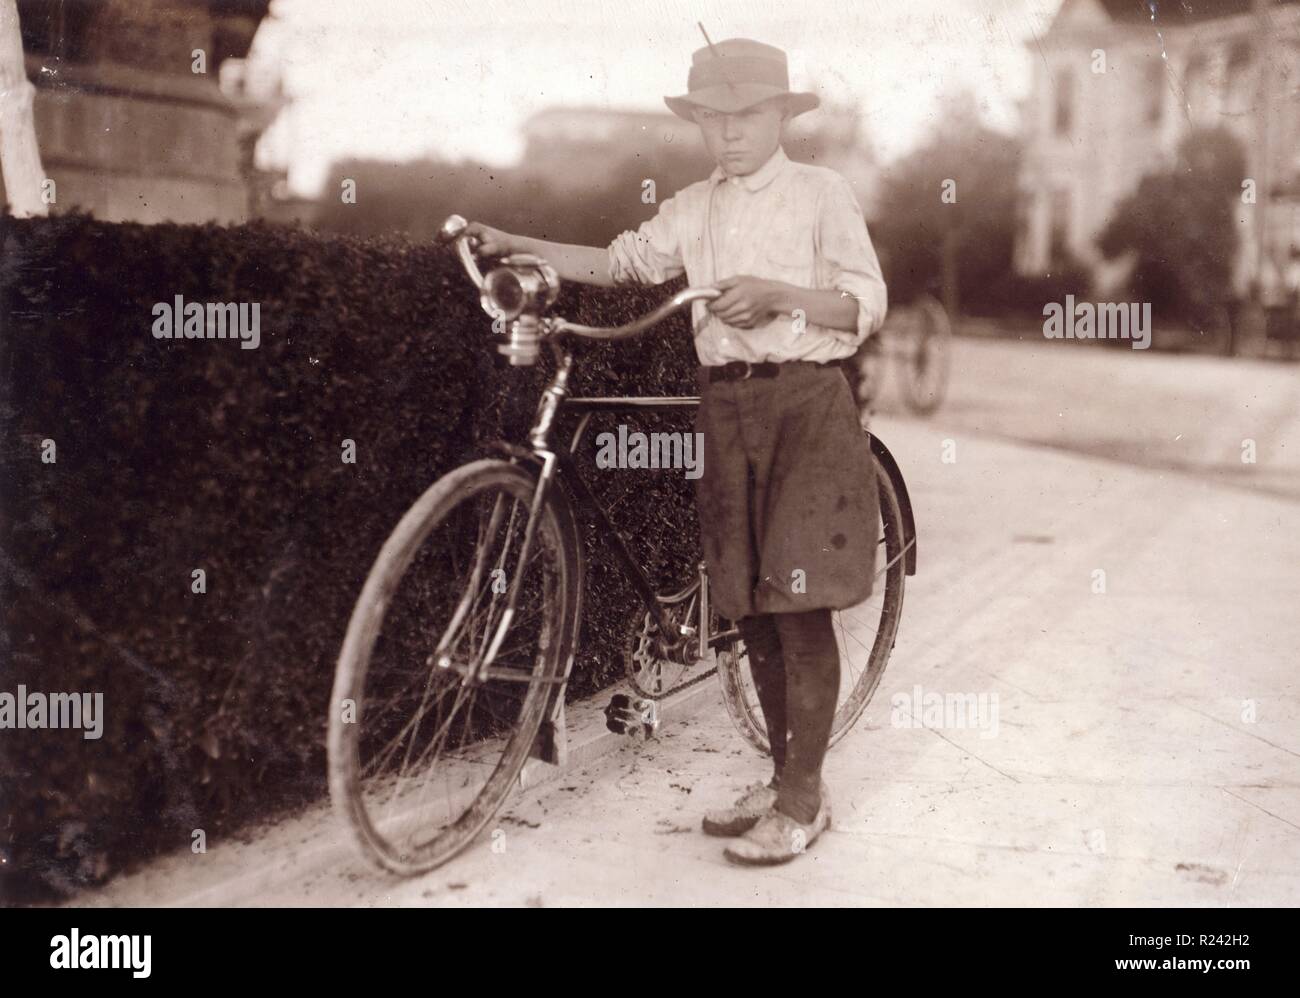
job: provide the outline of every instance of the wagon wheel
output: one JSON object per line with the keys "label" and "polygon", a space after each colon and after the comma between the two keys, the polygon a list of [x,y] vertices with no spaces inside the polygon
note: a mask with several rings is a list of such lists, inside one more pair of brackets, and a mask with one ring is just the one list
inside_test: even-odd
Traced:
{"label": "wagon wheel", "polygon": [[850,375],[850,380],[859,412],[865,416],[875,410],[880,398],[886,362],[886,356],[883,339],[886,334],[883,329],[864,340],[855,356]]}
{"label": "wagon wheel", "polygon": [[952,332],[947,312],[937,300],[925,293],[913,303],[909,310],[911,320],[908,324],[907,335],[900,337],[899,366],[903,397],[908,408],[920,415],[929,415],[939,408],[946,394],[949,375]]}

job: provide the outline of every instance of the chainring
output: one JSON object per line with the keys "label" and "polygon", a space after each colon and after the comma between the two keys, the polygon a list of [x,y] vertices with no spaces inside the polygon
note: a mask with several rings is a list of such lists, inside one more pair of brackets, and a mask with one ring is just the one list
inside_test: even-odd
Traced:
{"label": "chainring", "polygon": [[[654,699],[661,699],[708,676],[714,670],[710,669],[700,675],[685,678],[688,671],[701,662],[698,636],[689,637],[672,648],[666,648],[652,614],[638,607],[632,614],[625,652],[625,669],[629,683],[639,695]],[[695,612],[696,600],[692,597],[672,604],[661,604],[664,615],[674,627],[688,622]]]}

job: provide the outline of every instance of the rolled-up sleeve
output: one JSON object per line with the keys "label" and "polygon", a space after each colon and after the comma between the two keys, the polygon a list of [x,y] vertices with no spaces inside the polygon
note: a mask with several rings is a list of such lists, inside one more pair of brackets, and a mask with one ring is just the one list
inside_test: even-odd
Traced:
{"label": "rolled-up sleeve", "polygon": [[676,216],[677,203],[675,196],[662,202],[655,216],[640,225],[638,230],[622,232],[609,246],[609,272],[615,284],[660,284],[683,273],[685,268],[682,256]]}
{"label": "rolled-up sleeve", "polygon": [[835,331],[837,337],[858,345],[882,325],[887,309],[887,294],[880,265],[859,205],[847,180],[840,177],[823,191],[818,203],[817,236],[819,261],[824,265],[828,286],[854,297],[858,306],[857,332]]}

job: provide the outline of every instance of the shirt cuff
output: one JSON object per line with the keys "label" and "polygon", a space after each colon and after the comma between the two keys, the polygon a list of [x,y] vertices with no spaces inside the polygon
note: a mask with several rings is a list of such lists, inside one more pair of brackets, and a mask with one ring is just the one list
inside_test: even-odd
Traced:
{"label": "shirt cuff", "polygon": [[608,246],[609,273],[614,284],[621,285],[633,284],[640,285],[661,283],[662,279],[656,280],[651,271],[653,269],[640,251],[641,240],[637,232],[628,230],[622,233]]}
{"label": "shirt cuff", "polygon": [[857,316],[857,326],[855,331],[837,330],[833,331],[836,337],[856,347],[879,329],[883,324],[887,308],[887,295],[883,284],[846,275],[833,285],[844,294],[854,297],[858,309]]}

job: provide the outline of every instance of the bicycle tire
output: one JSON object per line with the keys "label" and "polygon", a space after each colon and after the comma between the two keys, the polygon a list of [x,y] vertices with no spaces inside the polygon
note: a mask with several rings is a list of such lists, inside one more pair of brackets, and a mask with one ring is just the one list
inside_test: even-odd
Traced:
{"label": "bicycle tire", "polygon": [[[500,499],[493,500],[487,526],[480,511],[478,538],[472,546],[471,580],[482,586],[486,556],[499,535],[504,537],[502,552],[508,551],[521,507],[525,517],[536,488],[536,476],[517,464],[489,459],[462,466],[434,482],[403,516],[378,554],[352,613],[336,669],[327,738],[330,794],[362,857],[380,869],[406,876],[433,870],[466,849],[500,810],[516,783],[549,706],[563,694],[579,597],[579,543],[572,523],[553,498],[541,509],[532,552],[543,558],[540,589],[534,590],[528,573],[529,593],[539,597],[537,648],[520,646],[519,660],[532,663],[529,673],[496,681],[510,690],[491,689],[477,728],[473,725],[476,692],[470,696],[463,728],[471,740],[462,758],[430,761],[425,772],[418,767],[429,751],[423,749],[411,778],[424,778],[416,808],[422,803],[434,769],[441,761],[447,782],[444,827],[424,842],[397,842],[376,822],[377,795],[386,791],[386,775],[366,787],[361,743],[392,725],[411,730],[413,743],[430,715],[438,723],[447,689],[467,688],[463,672],[439,668],[430,653],[423,666],[407,672],[421,682],[421,667],[428,676],[414,718],[406,721],[395,705],[407,703],[408,683],[391,703],[366,703],[367,681],[374,669],[373,655],[392,600],[426,541],[439,525],[457,526],[453,513],[492,491],[516,501],[507,522]],[[477,609],[487,591],[459,593],[455,583],[446,585],[442,603],[456,603],[447,632],[419,617],[421,626],[406,631],[427,635],[421,651],[441,633],[463,632],[482,646]],[[500,755],[477,795],[461,786],[450,789],[450,780],[473,777],[491,764],[492,744],[501,743]],[[503,631],[528,643],[533,613],[522,608]],[[491,595],[483,634],[496,633],[497,586]],[[437,737],[445,740],[464,697],[458,692],[448,720],[439,723]],[[382,714],[366,729],[367,708],[393,707],[391,719]],[[433,710],[425,711],[435,679],[445,683]],[[402,773],[393,779],[390,810],[403,792]],[[513,724],[496,711],[519,700]],[[502,640],[497,662],[508,662],[504,648],[510,643]],[[420,815],[412,815],[415,830],[424,830]],[[449,560],[454,568],[458,559],[454,542]],[[524,684],[525,693],[514,693],[514,683]],[[450,817],[463,801],[464,813]],[[344,707],[354,705],[351,722]],[[403,770],[413,750],[407,747]]]}
{"label": "bicycle tire", "polygon": [[[877,458],[873,457],[880,498],[882,541],[885,551],[885,562],[882,568],[884,587],[879,619],[866,665],[838,705],[828,744],[832,747],[851,729],[865,709],[880,682],[896,640],[901,618],[906,577],[905,548],[906,543],[901,506],[891,479]],[[725,707],[741,736],[763,755],[771,752],[761,709],[749,670],[741,664],[744,658],[743,641],[735,640],[718,653],[718,672]],[[841,669],[845,666],[845,648],[848,644],[844,616],[860,609],[865,603],[845,611],[834,611],[832,615],[841,652]]]}

